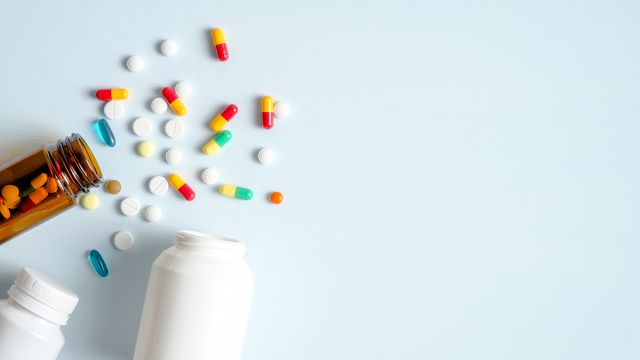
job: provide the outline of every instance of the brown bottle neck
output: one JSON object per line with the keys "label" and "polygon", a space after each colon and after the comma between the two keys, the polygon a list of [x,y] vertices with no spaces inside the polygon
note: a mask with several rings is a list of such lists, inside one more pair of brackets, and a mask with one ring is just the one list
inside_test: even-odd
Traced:
{"label": "brown bottle neck", "polygon": [[92,152],[87,144],[79,134],[75,133],[70,136],[59,140],[57,144],[50,146],[47,150],[50,170],[57,180],[59,185],[69,198],[75,199],[79,194],[88,192],[91,188],[100,186],[102,182],[102,172]]}

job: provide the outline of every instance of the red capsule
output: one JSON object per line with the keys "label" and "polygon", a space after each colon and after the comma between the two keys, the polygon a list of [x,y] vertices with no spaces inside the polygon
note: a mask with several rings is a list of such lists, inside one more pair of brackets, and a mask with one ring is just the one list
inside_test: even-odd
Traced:
{"label": "red capsule", "polygon": [[274,122],[273,117],[274,119],[274,109],[273,100],[271,96],[262,96],[262,122],[263,128],[268,129],[273,128]]}

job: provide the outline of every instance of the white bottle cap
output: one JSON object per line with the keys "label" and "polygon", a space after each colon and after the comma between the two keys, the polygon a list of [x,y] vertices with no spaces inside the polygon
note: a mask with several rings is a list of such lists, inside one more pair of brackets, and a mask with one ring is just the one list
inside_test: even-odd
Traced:
{"label": "white bottle cap", "polygon": [[30,268],[23,268],[8,292],[10,298],[18,304],[34,314],[59,325],[66,325],[70,314],[73,312],[79,300],[78,296],[72,291],[62,285],[47,275]]}

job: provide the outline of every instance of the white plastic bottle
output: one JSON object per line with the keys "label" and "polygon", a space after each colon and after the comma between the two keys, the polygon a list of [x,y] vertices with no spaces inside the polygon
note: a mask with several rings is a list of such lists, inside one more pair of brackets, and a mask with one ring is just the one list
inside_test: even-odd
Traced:
{"label": "white plastic bottle", "polygon": [[154,262],[150,276],[133,360],[174,360],[178,359],[199,360],[235,360],[240,359],[245,332],[253,295],[254,283],[250,269],[243,259],[245,252],[245,246],[236,240],[190,231],[179,231],[172,247],[164,251]]}
{"label": "white plastic bottle", "polygon": [[13,360],[55,360],[66,342],[60,327],[67,324],[69,316],[75,308],[78,302],[78,297],[75,293],[61,285],[47,275],[29,268],[23,268],[19,274],[15,282],[8,291],[9,299],[0,301],[0,359]]}

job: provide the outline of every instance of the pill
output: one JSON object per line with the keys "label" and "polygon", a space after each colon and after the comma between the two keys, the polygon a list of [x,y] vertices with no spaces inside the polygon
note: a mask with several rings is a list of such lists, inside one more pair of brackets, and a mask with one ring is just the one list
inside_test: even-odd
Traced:
{"label": "pill", "polygon": [[4,204],[4,198],[3,200],[0,196],[0,213],[4,219],[9,219],[11,215],[9,208]]}
{"label": "pill", "polygon": [[169,185],[167,181],[164,177],[160,176],[155,176],[149,180],[148,187],[149,191],[153,194],[157,195],[161,195],[165,194],[168,190]]}
{"label": "pill", "polygon": [[187,98],[191,95],[192,91],[192,87],[189,83],[184,81],[180,81],[175,85],[174,89],[177,95],[182,98]]}
{"label": "pill", "polygon": [[20,209],[22,212],[26,212],[32,209],[48,197],[48,193],[45,188],[38,188],[20,203]]}
{"label": "pill", "polygon": [[264,148],[260,149],[257,156],[260,163],[264,165],[269,165],[273,162],[275,158],[275,154],[274,153],[271,149],[267,148]]}
{"label": "pill", "polygon": [[108,101],[105,105],[103,109],[104,114],[107,118],[111,120],[115,120],[120,118],[123,116],[124,112],[124,105],[119,101],[111,100],[113,101]]}
{"label": "pill", "polygon": [[58,190],[58,184],[56,180],[52,177],[49,177],[47,181],[47,183],[45,187],[48,193],[56,193]]}
{"label": "pill", "polygon": [[164,126],[165,133],[168,137],[173,138],[177,138],[181,137],[184,132],[184,123],[179,119],[171,119],[165,123],[165,128]]}
{"label": "pill", "polygon": [[110,180],[105,184],[105,188],[108,193],[113,194],[118,194],[121,190],[121,184],[119,181],[115,180]]}
{"label": "pill", "polygon": [[108,268],[104,259],[98,250],[92,249],[89,253],[88,259],[94,270],[95,270],[96,274],[103,278],[108,276]]}
{"label": "pill", "polygon": [[13,185],[4,185],[0,191],[1,194],[4,200],[5,205],[10,209],[15,209],[19,205],[20,201],[19,190],[17,186]]}
{"label": "pill", "polygon": [[100,141],[106,145],[112,147],[116,146],[116,140],[112,130],[106,119],[102,118],[95,122],[93,126],[96,133]]}
{"label": "pill", "polygon": [[145,157],[149,157],[153,155],[155,151],[155,145],[150,141],[146,140],[144,141],[140,141],[137,145],[137,152],[140,156]]}
{"label": "pill", "polygon": [[113,89],[100,89],[96,91],[96,98],[101,101],[120,100],[124,100],[128,98],[129,94],[128,90],[124,88],[115,88]]}
{"label": "pill", "polygon": [[165,87],[162,91],[162,95],[173,111],[179,116],[183,116],[187,113],[187,109],[184,103],[171,87]]}
{"label": "pill", "polygon": [[222,130],[231,119],[236,115],[238,111],[238,107],[234,104],[230,104],[223,112],[218,115],[210,122],[210,126],[213,130],[217,132]]}
{"label": "pill", "polygon": [[134,120],[132,124],[132,129],[135,135],[142,137],[147,135],[151,133],[152,127],[151,121],[147,118],[142,118],[142,117]]}
{"label": "pill", "polygon": [[19,194],[20,198],[22,198],[26,197],[35,191],[36,189],[41,188],[45,186],[48,180],[48,175],[45,173],[41,173],[28,183]]}
{"label": "pill", "polygon": [[244,200],[251,200],[253,196],[252,190],[234,185],[226,184],[222,184],[219,189],[220,193],[226,196]]}
{"label": "pill", "polygon": [[195,193],[183,179],[179,175],[174,173],[169,176],[169,183],[177,190],[178,190],[187,201],[192,201],[195,197]]}
{"label": "pill", "polygon": [[216,50],[217,56],[220,61],[227,61],[229,57],[228,49],[227,46],[223,30],[219,28],[214,28],[211,32],[212,39]]}
{"label": "pill", "polygon": [[136,198],[130,197],[125,197],[120,203],[120,209],[123,214],[127,216],[134,216],[139,212],[140,208],[140,202]]}
{"label": "pill", "polygon": [[83,208],[90,210],[94,210],[94,209],[98,208],[99,204],[100,204],[100,200],[98,196],[94,194],[86,194],[81,197],[80,203]]}
{"label": "pill", "polygon": [[264,129],[271,129],[274,124],[273,119],[274,111],[273,100],[271,96],[262,96],[262,125]]}
{"label": "pill", "polygon": [[208,141],[203,147],[203,152],[207,155],[211,155],[217,152],[231,140],[232,136],[231,131],[225,130],[215,135],[210,141]]}
{"label": "pill", "polygon": [[148,206],[145,210],[144,215],[145,219],[150,222],[155,222],[159,221],[162,217],[162,213],[161,209],[157,206]]}
{"label": "pill", "polygon": [[163,98],[158,97],[153,99],[150,104],[150,107],[153,113],[158,114],[163,114],[167,111],[168,107],[168,106],[166,102]]}
{"label": "pill", "polygon": [[174,56],[177,52],[178,48],[177,44],[174,40],[168,39],[162,42],[160,46],[160,52],[165,56]]}
{"label": "pill", "polygon": [[173,148],[168,149],[165,154],[165,159],[167,163],[174,166],[180,164],[182,160],[183,156],[181,151],[179,149]]}
{"label": "pill", "polygon": [[144,69],[144,61],[141,56],[134,55],[132,56],[131,56],[127,59],[126,64],[127,68],[132,72],[138,72]]}
{"label": "pill", "polygon": [[275,102],[274,107],[274,114],[276,118],[280,119],[284,119],[288,117],[290,113],[290,108],[288,104],[283,102]]}
{"label": "pill", "polygon": [[219,177],[219,175],[218,171],[212,168],[208,168],[204,170],[203,170],[201,174],[202,181],[206,184],[211,185],[215,184],[217,181]]}
{"label": "pill", "polygon": [[281,192],[272,192],[270,196],[270,201],[274,204],[280,204],[283,202],[284,198]]}
{"label": "pill", "polygon": [[134,238],[132,234],[130,232],[126,231],[120,231],[116,233],[115,233],[113,237],[113,241],[114,245],[118,250],[125,251],[129,249],[133,246],[134,242]]}

